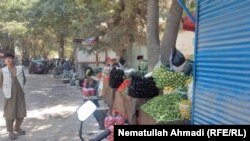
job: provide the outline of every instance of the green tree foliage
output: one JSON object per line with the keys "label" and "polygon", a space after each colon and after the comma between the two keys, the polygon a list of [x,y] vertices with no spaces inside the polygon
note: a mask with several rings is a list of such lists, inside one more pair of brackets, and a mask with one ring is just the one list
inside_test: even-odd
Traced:
{"label": "green tree foliage", "polygon": [[1,36],[0,40],[1,50],[2,52],[6,51],[10,51],[14,53],[14,48],[19,44],[21,40],[26,34],[28,30],[26,27],[26,21],[24,17],[25,9],[30,5],[26,2],[28,1],[20,0],[13,0],[9,1],[7,0],[3,0],[5,1],[0,1],[0,13],[1,11],[0,20],[0,36]]}
{"label": "green tree foliage", "polygon": [[[130,47],[135,43],[140,44],[146,44],[146,31],[147,9],[147,1],[143,0],[2,0],[0,3],[0,37],[1,49],[4,50],[17,47],[27,57],[36,57],[48,55],[50,51],[59,52],[61,58],[65,53],[68,57],[69,52],[64,53],[64,48],[72,46],[73,39],[78,38],[83,38],[96,37],[97,42],[93,50],[101,50],[105,48],[112,48],[118,51]],[[160,16],[165,21],[171,3],[169,1],[159,0]],[[165,29],[165,25],[161,26],[160,31]],[[73,49],[65,49],[66,52]]]}

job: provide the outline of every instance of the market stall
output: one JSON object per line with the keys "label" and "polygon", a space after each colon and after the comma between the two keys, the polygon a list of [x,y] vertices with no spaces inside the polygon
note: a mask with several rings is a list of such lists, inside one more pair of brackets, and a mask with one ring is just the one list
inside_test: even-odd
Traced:
{"label": "market stall", "polygon": [[[187,99],[191,97],[187,95],[190,85],[192,81],[192,77],[188,76],[181,72],[176,72],[172,70],[161,65],[155,67],[152,72],[145,75],[139,72],[134,72],[127,75],[124,72],[124,71],[116,67],[110,68],[109,79],[103,82],[103,86],[102,97],[106,104],[107,103],[110,109],[110,115],[114,116],[118,116],[122,117],[124,121],[131,125],[140,124],[189,124],[190,106],[191,101]],[[185,106],[185,102],[190,105]],[[182,108],[179,108],[179,105],[182,105]],[[152,102],[156,104],[151,104]]]}
{"label": "market stall", "polygon": [[192,81],[192,77],[190,76],[184,75],[184,73],[180,72],[176,72],[172,70],[165,67],[160,66],[160,67],[155,68],[152,73],[152,77],[153,77],[157,87],[163,91],[163,94],[162,94],[151,99],[140,107],[139,113],[138,116],[138,124],[189,124],[190,115],[191,109],[191,101],[189,98],[192,96],[188,96],[188,92],[191,87],[188,87]]}

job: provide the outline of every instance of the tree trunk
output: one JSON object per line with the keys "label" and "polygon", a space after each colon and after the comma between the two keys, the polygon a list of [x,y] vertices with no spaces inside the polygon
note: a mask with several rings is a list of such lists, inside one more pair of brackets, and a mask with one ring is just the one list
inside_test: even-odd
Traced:
{"label": "tree trunk", "polygon": [[116,55],[122,57],[123,57],[123,48],[118,48],[116,51]]}
{"label": "tree trunk", "polygon": [[126,49],[125,54],[127,55],[123,58],[126,60],[125,65],[128,69],[129,68],[133,67],[133,62],[132,64],[133,60],[133,53],[132,52],[133,46],[131,47]]}
{"label": "tree trunk", "polygon": [[15,40],[12,40],[10,43],[9,47],[7,48],[7,52],[12,53],[14,56],[15,54],[15,42],[14,44]]}
{"label": "tree trunk", "polygon": [[170,10],[168,14],[166,27],[163,38],[161,44],[161,58],[162,62],[164,65],[169,64],[169,57],[171,53],[171,48],[174,47],[175,47],[178,34],[179,29],[182,16],[183,10],[179,4],[177,0],[172,0],[172,4]]}
{"label": "tree trunk", "polygon": [[147,50],[148,58],[148,70],[151,71],[154,67],[158,61],[159,59],[160,50],[159,39],[159,9],[158,0],[148,0],[147,7],[147,16],[148,14],[147,21],[147,44],[148,52]]}
{"label": "tree trunk", "polygon": [[59,41],[59,47],[58,51],[59,55],[59,58],[64,58],[64,39],[63,35],[61,35]]}
{"label": "tree trunk", "polygon": [[37,59],[36,55],[36,51],[34,43],[32,43],[32,47],[33,53],[32,51],[33,55],[32,54],[33,57],[31,58]]}
{"label": "tree trunk", "polygon": [[35,34],[32,42],[31,41],[32,54],[33,52],[32,57],[32,58],[37,59],[38,59],[37,56],[38,58],[37,54],[36,49],[38,43],[37,42],[37,35]]}

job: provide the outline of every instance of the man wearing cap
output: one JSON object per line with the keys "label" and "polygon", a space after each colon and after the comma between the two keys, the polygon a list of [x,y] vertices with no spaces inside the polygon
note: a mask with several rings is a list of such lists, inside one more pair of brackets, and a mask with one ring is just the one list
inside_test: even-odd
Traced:
{"label": "man wearing cap", "polygon": [[25,135],[25,131],[20,128],[21,125],[23,121],[24,117],[26,117],[26,105],[25,100],[24,91],[23,91],[26,80],[25,75],[23,71],[22,66],[15,66],[14,59],[14,55],[10,54],[11,53],[7,53],[5,54],[4,55],[4,61],[6,65],[0,72],[0,86],[3,90],[4,98],[5,96],[4,103],[4,115],[6,122],[6,126],[7,130],[9,133],[9,139],[14,140],[17,138],[17,135]]}

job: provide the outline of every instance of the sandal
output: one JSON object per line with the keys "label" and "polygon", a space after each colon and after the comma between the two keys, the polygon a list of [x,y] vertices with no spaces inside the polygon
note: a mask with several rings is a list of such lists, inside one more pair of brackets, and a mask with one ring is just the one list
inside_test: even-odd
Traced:
{"label": "sandal", "polygon": [[21,129],[15,130],[13,131],[17,132],[17,135],[25,135],[27,133],[25,131],[20,128]]}
{"label": "sandal", "polygon": [[15,133],[9,133],[9,139],[12,140],[16,140],[17,138]]}

